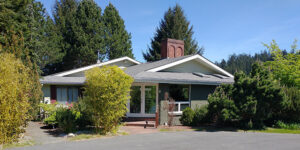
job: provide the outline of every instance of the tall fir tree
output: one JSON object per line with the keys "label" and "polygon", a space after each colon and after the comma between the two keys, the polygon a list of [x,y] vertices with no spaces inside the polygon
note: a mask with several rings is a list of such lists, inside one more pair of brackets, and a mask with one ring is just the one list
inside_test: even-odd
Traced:
{"label": "tall fir tree", "polygon": [[28,26],[28,30],[24,33],[25,39],[25,44],[32,52],[32,58],[42,70],[44,75],[47,74],[47,70],[46,66],[57,62],[61,60],[64,54],[61,50],[59,46],[59,40],[61,39],[56,29],[55,25],[53,21],[47,13],[41,2],[38,2],[34,1],[30,3],[29,4],[26,10],[26,21]]}
{"label": "tall fir tree", "polygon": [[99,57],[100,60],[103,60],[105,56],[104,44],[103,40],[104,28],[101,15],[101,8],[92,0],[82,0],[79,4],[78,8],[76,12],[76,25],[74,28],[75,41],[75,45],[73,49],[71,51],[72,55],[71,56],[72,60],[71,64],[75,67],[79,67],[92,64],[97,62],[97,52],[99,51],[100,56]]}
{"label": "tall fir tree", "polygon": [[124,21],[119,14],[118,10],[110,3],[109,4],[106,8],[105,8],[103,16],[103,21],[105,25],[105,49],[107,53],[107,58],[110,59],[118,58],[123,56],[127,56],[133,58],[134,58],[132,51],[131,42],[131,34],[126,31]]}
{"label": "tall fir tree", "polygon": [[72,56],[71,49],[72,51],[74,44],[75,46],[75,39],[74,41],[75,36],[73,31],[76,25],[76,13],[78,5],[78,2],[75,0],[59,0],[61,1],[56,0],[53,13],[54,21],[58,31],[58,36],[62,37],[61,38],[60,44],[59,44],[62,51],[65,55],[62,62],[53,65],[51,69],[52,73],[70,69],[72,68],[72,61],[71,54]]}
{"label": "tall fir tree", "polygon": [[194,54],[203,54],[204,50],[203,46],[200,49],[197,43],[193,37],[193,28],[190,24],[190,23],[187,19],[181,7],[177,4],[174,8],[169,8],[167,12],[164,14],[164,18],[162,19],[158,28],[157,28],[153,38],[151,40],[151,47],[148,48],[147,52],[143,53],[143,56],[146,61],[153,61],[161,59],[161,49],[160,45],[161,41],[167,38],[177,39],[179,40],[183,40],[185,45],[184,46],[185,50],[184,53],[185,55]]}
{"label": "tall fir tree", "polygon": [[97,52],[99,51],[101,55],[99,59],[103,60],[105,56],[105,52],[103,43],[103,30],[104,32],[103,24],[101,20],[101,8],[92,0],[83,0],[79,2],[75,0],[63,0],[59,1],[56,1],[54,15],[55,23],[59,30],[61,34],[62,40],[61,45],[65,55],[61,64],[55,66],[55,72],[76,68],[94,63],[97,61]]}

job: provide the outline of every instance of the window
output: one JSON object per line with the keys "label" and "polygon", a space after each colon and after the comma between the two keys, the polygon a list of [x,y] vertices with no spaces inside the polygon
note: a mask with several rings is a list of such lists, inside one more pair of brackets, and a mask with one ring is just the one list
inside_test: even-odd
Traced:
{"label": "window", "polygon": [[156,86],[145,86],[145,113],[150,114],[155,114],[156,110]]}
{"label": "window", "polygon": [[130,96],[131,94],[130,105],[130,113],[141,113],[141,92],[140,88],[141,90],[141,86],[132,86],[131,89]]}
{"label": "window", "polygon": [[78,100],[78,87],[71,87],[63,86],[61,87],[57,87],[57,102],[61,104],[65,104],[75,102]]}
{"label": "window", "polygon": [[176,101],[189,101],[189,85],[170,85],[169,88],[170,97],[174,99]]}

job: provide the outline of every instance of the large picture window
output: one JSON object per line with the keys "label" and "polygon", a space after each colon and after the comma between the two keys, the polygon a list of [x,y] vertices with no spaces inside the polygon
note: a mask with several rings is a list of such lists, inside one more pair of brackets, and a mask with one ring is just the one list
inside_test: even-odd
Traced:
{"label": "large picture window", "polygon": [[60,86],[62,87],[57,87],[57,102],[61,104],[65,104],[75,102],[78,100],[78,87]]}
{"label": "large picture window", "polygon": [[131,93],[130,91],[131,96],[130,103],[130,113],[141,113],[141,86],[132,86],[131,89]]}
{"label": "large picture window", "polygon": [[145,113],[150,114],[155,114],[156,110],[156,86],[145,86]]}

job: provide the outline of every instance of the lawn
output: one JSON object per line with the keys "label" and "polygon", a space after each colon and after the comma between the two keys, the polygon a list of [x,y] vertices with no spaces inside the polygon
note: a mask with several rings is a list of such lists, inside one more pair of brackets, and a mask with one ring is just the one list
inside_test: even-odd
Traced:
{"label": "lawn", "polygon": [[235,128],[225,127],[218,127],[206,126],[202,126],[200,127],[196,127],[189,129],[182,129],[166,128],[162,128],[158,130],[161,132],[170,132],[187,131],[198,131],[215,132],[223,131],[236,132],[253,132],[270,133],[276,133],[293,134],[300,134],[300,130],[298,129],[293,130],[289,129],[271,128],[269,127],[264,129],[258,130],[244,130]]}
{"label": "lawn", "polygon": [[[27,141],[23,141],[15,143],[8,144],[4,144],[3,147],[3,149],[12,148],[17,147],[32,146],[36,144],[33,140],[29,140]],[[1,150],[1,146],[0,148]]]}
{"label": "lawn", "polygon": [[248,130],[248,132],[256,132],[271,133],[278,133],[293,134],[300,134],[300,130],[283,129],[275,128],[267,128],[263,130]]}

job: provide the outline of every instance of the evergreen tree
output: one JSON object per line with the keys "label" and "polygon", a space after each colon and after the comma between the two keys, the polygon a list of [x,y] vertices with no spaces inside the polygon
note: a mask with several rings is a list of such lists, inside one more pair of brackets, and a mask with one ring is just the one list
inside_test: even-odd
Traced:
{"label": "evergreen tree", "polygon": [[184,53],[185,55],[194,54],[203,54],[204,48],[199,48],[197,43],[193,37],[193,28],[194,27],[190,26],[190,22],[187,20],[181,7],[177,4],[174,8],[169,8],[167,12],[164,14],[164,18],[161,21],[159,27],[158,27],[154,36],[151,40],[151,47],[148,48],[147,52],[143,54],[144,59],[148,61],[153,61],[161,59],[160,51],[161,49],[160,45],[161,41],[167,38],[177,39],[180,40],[184,40],[184,49],[185,49]]}
{"label": "evergreen tree", "polygon": [[103,24],[101,20],[101,8],[97,6],[97,4],[92,0],[84,0],[80,2],[76,12],[76,25],[73,29],[74,35],[74,46],[66,56],[73,60],[69,61],[70,65],[74,67],[79,67],[96,63],[97,59],[97,50],[101,54],[99,60],[103,60],[105,56],[104,44],[103,39],[103,33],[104,29]]}
{"label": "evergreen tree", "polygon": [[257,61],[265,62],[266,61],[272,60],[271,54],[269,52],[265,51],[264,51],[260,53],[256,53],[256,54],[252,56],[248,54],[233,54],[229,56],[228,60],[226,60],[222,59],[222,60],[220,63],[216,62],[216,64],[220,67],[233,74],[236,72],[242,71],[247,74],[249,74],[251,71],[251,65]]}
{"label": "evergreen tree", "polygon": [[132,52],[131,43],[131,35],[127,32],[125,28],[124,21],[120,16],[119,13],[115,7],[110,3],[109,4],[106,8],[105,8],[103,16],[103,20],[105,25],[105,51],[106,49],[108,59],[111,59],[118,58],[123,56],[127,56],[132,58],[134,57]]}
{"label": "evergreen tree", "polygon": [[100,51],[101,56],[100,59],[104,59],[105,55],[105,52],[103,44],[103,24],[101,20],[101,8],[92,0],[83,0],[79,3],[75,0],[62,0],[56,2],[54,14],[55,23],[59,30],[61,34],[62,38],[61,46],[64,53],[66,54],[63,59],[62,63],[54,66],[56,72],[76,68],[94,63],[97,61],[97,51]]}
{"label": "evergreen tree", "polygon": [[[39,34],[34,30],[33,23],[27,20],[31,19],[30,17],[34,15],[33,6],[36,6],[37,3],[35,1],[27,0],[19,0],[15,1],[11,0],[9,0],[0,3],[2,8],[0,14],[1,29],[1,33],[0,40],[1,38],[0,48],[1,48],[0,52],[6,52],[14,54],[16,58],[21,59],[24,65],[30,69],[30,74],[32,85],[31,90],[29,95],[29,99],[30,105],[32,109],[30,109],[30,114],[34,117],[38,111],[38,105],[41,98],[41,86],[39,82],[39,73],[40,71],[37,62],[38,60],[36,56],[37,54],[34,50],[32,45],[35,45],[32,39],[34,39],[34,35]],[[3,20],[4,24],[1,24]]]}
{"label": "evergreen tree", "polygon": [[62,51],[65,55],[62,62],[60,63],[54,64],[51,69],[51,72],[59,72],[65,70],[71,69],[72,67],[72,59],[71,54],[72,55],[71,51],[73,48],[75,44],[75,39],[74,41],[75,36],[73,31],[76,25],[76,13],[78,5],[78,2],[75,0],[62,0],[60,1],[56,0],[55,6],[54,7],[54,11],[53,15],[55,24],[58,30],[59,35],[57,36],[61,36],[60,47]]}
{"label": "evergreen tree", "polygon": [[44,74],[47,74],[47,69],[45,67],[46,65],[55,63],[59,61],[61,61],[63,54],[60,49],[59,44],[60,37],[59,37],[55,26],[53,21],[50,17],[46,12],[45,9],[41,3],[42,2],[36,2],[34,1],[30,3],[29,4],[26,10],[26,20],[28,28],[24,35],[25,37],[25,46],[31,50],[32,56],[34,60],[40,68],[41,69],[46,71]]}

